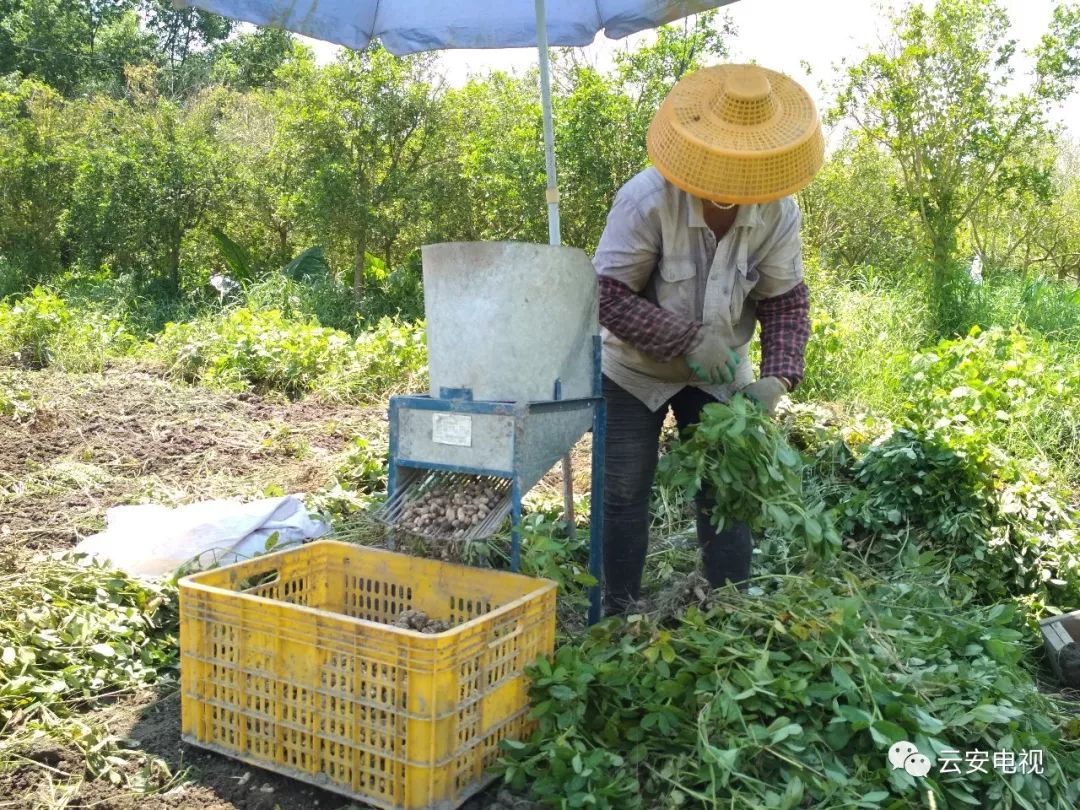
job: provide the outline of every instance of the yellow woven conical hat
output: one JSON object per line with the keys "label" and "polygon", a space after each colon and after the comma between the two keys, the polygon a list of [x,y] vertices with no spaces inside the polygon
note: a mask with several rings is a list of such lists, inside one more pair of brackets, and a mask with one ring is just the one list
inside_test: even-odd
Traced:
{"label": "yellow woven conical hat", "polygon": [[647,151],[654,165],[671,183],[696,196],[719,202],[745,204],[767,202],[792,194],[809,183],[823,162],[824,143],[818,116],[812,98],[802,86],[785,75],[754,65],[727,64],[701,69],[680,80],[669,93],[651,123],[647,138]]}

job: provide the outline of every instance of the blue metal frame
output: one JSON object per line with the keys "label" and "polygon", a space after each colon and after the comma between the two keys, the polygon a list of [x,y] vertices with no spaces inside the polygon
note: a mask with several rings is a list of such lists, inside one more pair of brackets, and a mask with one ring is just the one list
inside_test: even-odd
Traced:
{"label": "blue metal frame", "polygon": [[[601,619],[602,602],[603,550],[603,506],[604,448],[606,437],[606,404],[602,396],[601,339],[598,335],[593,338],[594,369],[592,397],[567,400],[561,399],[562,387],[558,379],[554,385],[554,400],[522,403],[474,401],[470,389],[441,389],[439,399],[428,395],[394,396],[389,400],[389,445],[388,498],[396,493],[400,469],[424,469],[507,478],[511,479],[511,570],[519,571],[521,559],[521,529],[523,489],[523,444],[520,440],[525,417],[530,413],[559,413],[592,409],[592,437],[589,571],[597,582],[589,591],[590,604],[588,618],[590,625]],[[502,470],[400,459],[398,452],[398,434],[399,414],[402,409],[509,416],[515,417],[513,444],[513,470]]]}

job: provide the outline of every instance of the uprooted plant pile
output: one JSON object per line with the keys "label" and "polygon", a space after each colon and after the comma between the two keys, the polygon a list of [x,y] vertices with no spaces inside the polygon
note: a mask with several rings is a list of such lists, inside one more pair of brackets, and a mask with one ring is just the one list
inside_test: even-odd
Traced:
{"label": "uprooted plant pile", "polygon": [[[762,581],[768,593],[755,599],[719,591],[704,610],[692,605],[671,622],[643,616],[595,627],[580,644],[561,647],[553,663],[542,662],[533,669],[532,701],[539,728],[530,741],[512,744],[503,764],[510,786],[530,789],[550,807],[642,808],[692,806],[756,809],[814,807],[893,808],[920,806],[928,789],[948,806],[1016,807],[1067,810],[1080,801],[1080,719],[1040,693],[1021,660],[1025,652],[1015,609],[1003,605],[960,610],[929,583],[895,584],[850,574],[809,578],[779,577]],[[890,766],[884,752],[903,739],[938,759],[952,755],[961,761],[960,773],[915,778]],[[1042,752],[1040,770],[1008,775],[990,768],[971,774],[963,763],[968,751]]]}
{"label": "uprooted plant pile", "polygon": [[[713,406],[670,452],[659,485],[716,497],[715,523],[742,519],[757,529],[759,577],[745,596],[661,578],[655,612],[599,626],[534,668],[533,706],[539,727],[529,741],[509,744],[502,765],[511,786],[531,785],[532,795],[552,807],[880,808],[884,810],[936,806],[1066,810],[1080,804],[1080,718],[1073,703],[1039,692],[1034,619],[1058,606],[1075,606],[1080,587],[1077,508],[1039,440],[1017,441],[1018,419],[1080,396],[1080,377],[1064,372],[1054,387],[1043,382],[1045,348],[1018,332],[993,331],[943,343],[913,361],[910,404],[896,422],[839,419],[812,406],[790,408],[780,421],[802,458],[745,402]],[[930,774],[917,779],[887,761],[892,744],[909,741],[929,760]],[[1054,435],[1075,437],[1073,422],[1060,419]]]}
{"label": "uprooted plant pile", "polygon": [[0,718],[6,731],[46,716],[66,716],[74,706],[86,707],[104,693],[155,683],[175,676],[177,624],[175,590],[169,585],[155,585],[133,579],[113,569],[73,557],[37,563],[26,572],[5,576],[0,584],[0,636],[4,639],[0,655]]}
{"label": "uprooted plant pile", "polygon": [[[118,571],[73,555],[39,562],[27,571],[0,578],[0,766],[25,760],[25,752],[51,739],[76,747],[84,757],[87,774],[121,783],[121,767],[133,753],[121,750],[105,729],[79,718],[78,714],[125,693],[176,680],[178,616],[175,587],[138,581]],[[142,789],[172,778],[161,761],[147,758],[137,784],[125,777],[131,789]]]}

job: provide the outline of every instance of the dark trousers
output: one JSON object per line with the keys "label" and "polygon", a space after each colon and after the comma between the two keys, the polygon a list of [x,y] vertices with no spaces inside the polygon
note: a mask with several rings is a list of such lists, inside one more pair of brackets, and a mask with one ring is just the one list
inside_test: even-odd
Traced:
{"label": "dark trousers", "polygon": [[[603,393],[607,406],[607,428],[605,450],[603,545],[606,611],[609,615],[624,612],[629,605],[638,599],[648,545],[650,496],[658,459],[659,439],[668,408],[673,410],[680,431],[699,420],[701,408],[716,399],[698,388],[686,386],[655,412],[605,376],[603,380]],[[707,517],[712,505],[700,495],[696,501],[698,539],[702,549],[704,573],[714,588],[728,583],[743,584],[749,577],[753,544],[749,527],[744,523],[731,524],[723,532],[717,532]]]}

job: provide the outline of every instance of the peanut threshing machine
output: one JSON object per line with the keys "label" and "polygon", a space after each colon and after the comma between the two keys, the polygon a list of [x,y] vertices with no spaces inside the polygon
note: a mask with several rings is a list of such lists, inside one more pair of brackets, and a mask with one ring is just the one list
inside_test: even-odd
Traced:
{"label": "peanut threshing machine", "polygon": [[[589,429],[593,432],[591,466],[590,573],[600,582],[605,413],[601,383],[597,288],[592,264],[583,252],[571,247],[511,242],[471,242],[428,245],[422,249],[426,330],[431,386],[428,395],[392,396],[389,406],[390,463],[384,519],[397,531],[436,536],[404,525],[403,517],[433,491],[452,493],[483,483],[491,498],[452,534],[459,541],[478,539],[496,532],[508,514],[511,519],[511,568],[518,571],[521,553],[522,498],[561,458],[568,531],[575,531],[570,450]],[[600,616],[600,584],[590,591],[590,623]]]}

